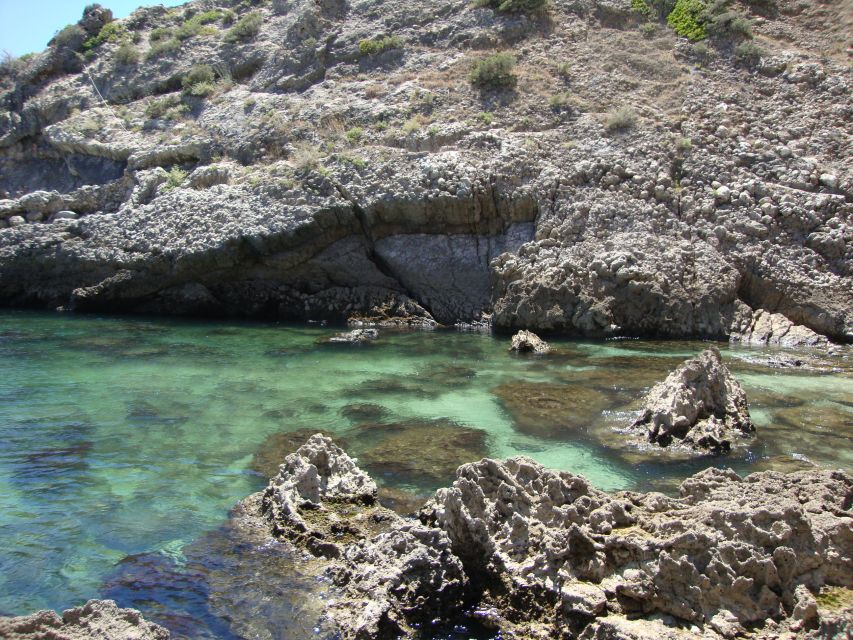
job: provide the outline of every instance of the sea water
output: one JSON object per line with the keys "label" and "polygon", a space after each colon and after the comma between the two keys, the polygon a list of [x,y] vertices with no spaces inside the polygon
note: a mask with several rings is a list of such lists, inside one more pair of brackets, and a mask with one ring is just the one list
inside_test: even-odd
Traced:
{"label": "sea water", "polygon": [[[285,450],[274,449],[277,434],[320,431],[340,438],[382,485],[419,499],[452,480],[457,458],[528,456],[548,467],[584,474],[598,488],[675,491],[681,479],[708,466],[731,466],[741,473],[768,468],[853,468],[853,373],[838,361],[822,368],[772,366],[773,351],[720,346],[725,361],[745,388],[758,434],[748,447],[730,456],[673,461],[652,452],[624,450],[618,430],[634,417],[643,394],[681,362],[709,346],[703,342],[607,341],[552,341],[557,354],[544,358],[508,354],[506,337],[451,331],[383,331],[375,343],[359,346],[318,344],[340,329],[318,326],[81,316],[19,312],[0,313],[0,615],[22,614],[43,608],[64,609],[98,597],[112,597],[187,637],[240,637],[228,619],[220,582],[216,606],[211,606],[212,565],[210,548],[234,545],[219,533],[232,505],[263,487]],[[289,619],[287,602],[263,615]],[[294,562],[292,582],[280,587],[298,589],[301,580]]]}

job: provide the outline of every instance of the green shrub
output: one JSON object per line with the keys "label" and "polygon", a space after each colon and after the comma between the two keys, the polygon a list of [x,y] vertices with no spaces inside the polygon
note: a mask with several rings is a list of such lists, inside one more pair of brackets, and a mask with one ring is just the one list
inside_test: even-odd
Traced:
{"label": "green shrub", "polygon": [[490,7],[500,12],[530,14],[542,11],[548,7],[549,0],[475,0],[475,6],[484,7]]}
{"label": "green shrub", "polygon": [[493,114],[490,112],[482,112],[479,114],[479,118],[482,123],[487,126],[491,125],[493,121]]}
{"label": "green shrub", "polygon": [[205,64],[200,64],[192,67],[190,71],[182,78],[182,84],[183,92],[188,95],[203,96],[211,94],[214,86],[215,78],[215,74],[212,66]]}
{"label": "green shrub", "polygon": [[167,180],[165,184],[164,191],[170,191],[181,186],[187,176],[187,172],[179,167],[180,166],[174,165],[169,172]]}
{"label": "green shrub", "polygon": [[637,116],[634,110],[630,107],[624,105],[609,112],[605,119],[605,127],[608,132],[626,131],[634,127],[637,120]]}
{"label": "green shrub", "polygon": [[185,40],[198,35],[202,34],[207,30],[203,26],[219,20],[223,17],[223,13],[218,10],[211,10],[209,11],[201,12],[194,15],[188,19],[176,30],[175,35],[179,40]]}
{"label": "green shrub", "polygon": [[517,79],[513,72],[515,58],[511,53],[501,52],[475,62],[469,76],[470,84],[483,88],[498,88],[515,86]]}
{"label": "green shrub", "polygon": [[718,38],[731,39],[752,39],[751,21],[737,11],[730,10],[715,15],[709,16],[709,20],[707,28],[708,32]]}
{"label": "green shrub", "polygon": [[631,0],[632,9],[636,12],[650,19],[663,20],[671,13],[675,5],[675,0]]}
{"label": "green shrub", "polygon": [[647,22],[640,25],[640,30],[644,37],[650,38],[656,33],[657,29],[657,24],[653,22]]}
{"label": "green shrub", "polygon": [[226,42],[236,42],[249,39],[255,37],[260,31],[263,20],[263,16],[259,13],[253,12],[244,16],[232,27],[227,31],[224,38]]}
{"label": "green shrub", "polygon": [[172,39],[157,42],[152,45],[146,54],[146,59],[151,60],[166,55],[176,53],[180,50],[181,44],[177,39],[172,38]]}
{"label": "green shrub", "polygon": [[178,119],[189,112],[189,107],[183,103],[181,97],[177,95],[170,95],[158,100],[153,100],[146,105],[145,114],[147,118],[154,119]]}
{"label": "green shrub", "polygon": [[734,52],[735,56],[737,60],[746,64],[757,64],[765,54],[763,50],[751,40],[747,40],[737,45]]}
{"label": "green shrub", "polygon": [[692,47],[692,52],[695,57],[702,59],[707,59],[710,55],[710,49],[706,44],[702,42],[697,42]]}
{"label": "green shrub", "polygon": [[561,111],[568,108],[570,105],[570,94],[567,92],[559,92],[550,96],[549,101],[549,106],[556,111]]}
{"label": "green shrub", "polygon": [[115,43],[126,41],[130,39],[130,35],[125,26],[118,22],[108,22],[102,27],[97,36],[87,39],[83,45],[85,50],[93,50],[106,42]]}
{"label": "green shrub", "polygon": [[138,63],[140,58],[139,52],[135,46],[129,42],[123,42],[118,48],[115,53],[115,60],[120,65],[134,65]]}
{"label": "green shrub", "polygon": [[703,40],[708,36],[705,27],[705,4],[700,0],[677,0],[672,12],[667,16],[667,22],[672,29],[680,36],[685,37],[693,41]]}
{"label": "green shrub", "polygon": [[224,9],[222,12],[222,21],[223,25],[232,25],[236,20],[236,14],[233,10],[229,9]]}
{"label": "green shrub", "polygon": [[4,51],[0,60],[0,78],[17,78],[25,68],[27,63],[26,56],[16,57],[7,51]]}
{"label": "green shrub", "polygon": [[362,138],[364,133],[362,128],[358,127],[353,127],[346,132],[346,138],[350,144],[357,144]]}
{"label": "green shrub", "polygon": [[403,40],[397,36],[379,36],[372,39],[364,39],[359,42],[359,52],[361,56],[376,55],[388,50],[395,49],[399,49],[403,47]]}
{"label": "green shrub", "polygon": [[68,25],[58,32],[51,41],[50,44],[61,48],[67,48],[76,51],[80,51],[83,47],[86,40],[86,32],[77,24]]}
{"label": "green shrub", "polygon": [[166,40],[172,37],[174,31],[170,28],[164,27],[156,27],[150,32],[149,39],[152,43],[160,41]]}

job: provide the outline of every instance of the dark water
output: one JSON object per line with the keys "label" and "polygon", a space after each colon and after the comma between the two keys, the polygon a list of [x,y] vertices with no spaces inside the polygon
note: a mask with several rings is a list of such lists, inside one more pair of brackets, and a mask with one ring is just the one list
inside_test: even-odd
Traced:
{"label": "dark water", "polygon": [[[221,638],[297,638],[315,635],[316,612],[298,594],[308,589],[323,595],[322,582],[282,549],[241,544],[223,524],[233,503],[260,488],[285,452],[309,432],[334,433],[373,475],[405,502],[450,482],[457,464],[487,456],[527,455],[548,466],[584,474],[602,489],[673,489],[682,478],[709,465],[732,466],[740,472],[769,468],[794,469],[807,464],[853,469],[853,375],[848,368],[831,372],[767,367],[769,351],[723,348],[725,359],[745,387],[759,434],[748,450],[728,458],[672,462],[648,453],[623,451],[615,428],[630,420],[638,398],[679,363],[707,346],[698,342],[557,342],[559,354],[545,359],[510,356],[505,339],[455,332],[384,332],[379,342],[362,348],[318,346],[315,341],[334,332],[325,328],[3,313],[0,322],[0,613],[20,614],[41,608],[67,608],[94,597],[111,597],[170,627],[179,636]],[[281,566],[278,581],[246,589],[254,566]],[[474,630],[461,630],[453,637],[474,637]]]}

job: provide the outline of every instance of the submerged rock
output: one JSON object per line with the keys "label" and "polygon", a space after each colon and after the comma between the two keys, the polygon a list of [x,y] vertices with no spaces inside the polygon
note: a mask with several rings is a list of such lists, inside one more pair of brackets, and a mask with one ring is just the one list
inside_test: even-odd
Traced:
{"label": "submerged rock", "polygon": [[145,621],[138,610],[119,608],[113,600],[90,600],[84,606],[66,610],[61,617],[53,611],[42,611],[26,616],[7,618],[0,617],[0,637],[9,640],[93,640],[98,639],[121,640],[167,640],[170,636],[169,632],[161,626]]}
{"label": "submerged rock", "polygon": [[[435,483],[451,481],[457,468],[464,463],[479,459],[487,453],[486,432],[457,424],[447,420],[413,421],[378,425],[382,431],[391,433],[372,446],[360,453],[359,460],[370,472],[383,475],[390,474],[414,481]],[[360,425],[363,431],[371,430],[371,425]]]}
{"label": "submerged rock", "polygon": [[610,398],[608,393],[586,384],[560,385],[520,381],[500,384],[492,390],[512,418],[517,429],[535,436],[551,438],[564,438],[584,428],[600,416],[602,411],[610,406]]}
{"label": "submerged rock", "polygon": [[521,330],[512,337],[510,351],[521,353],[533,353],[542,355],[550,353],[551,349],[548,343],[544,341],[533,332],[525,330]]}
{"label": "submerged rock", "polygon": [[655,385],[646,397],[644,413],[631,425],[634,432],[639,433],[650,442],[666,447],[676,443],[690,449],[719,453],[727,451],[741,438],[752,434],[756,430],[749,417],[746,396],[742,388],[723,363],[718,349],[711,347],[695,358],[687,361],[670,374],[663,382]]}
{"label": "submerged rock", "polygon": [[362,344],[374,341],[379,337],[379,330],[371,328],[355,329],[347,332],[343,332],[331,337],[318,341],[321,344]]}

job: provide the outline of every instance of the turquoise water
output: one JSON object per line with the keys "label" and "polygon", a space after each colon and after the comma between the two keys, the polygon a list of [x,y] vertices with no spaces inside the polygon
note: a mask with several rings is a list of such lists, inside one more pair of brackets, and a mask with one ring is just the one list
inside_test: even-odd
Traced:
{"label": "turquoise water", "polygon": [[[221,527],[232,504],[266,485],[256,454],[265,447],[268,459],[276,433],[306,430],[336,433],[383,485],[420,496],[451,480],[456,458],[526,454],[548,466],[583,474],[602,489],[673,489],[681,478],[708,465],[730,465],[742,472],[766,468],[797,468],[809,463],[853,469],[853,377],[849,369],[827,372],[771,368],[762,363],[769,352],[722,347],[725,359],[745,387],[759,435],[749,449],[727,458],[675,462],[623,450],[612,427],[628,421],[639,397],[679,363],[707,346],[697,342],[555,342],[560,352],[549,359],[508,355],[506,339],[475,333],[385,331],[377,343],[361,347],[325,347],[315,342],[336,332],[324,327],[110,318],[5,312],[0,319],[0,614],[20,614],[41,608],[67,608],[93,597],[113,597],[191,637],[239,637],[209,603],[210,569],[193,561],[201,541],[222,540]],[[206,576],[193,578],[186,566]]]}

